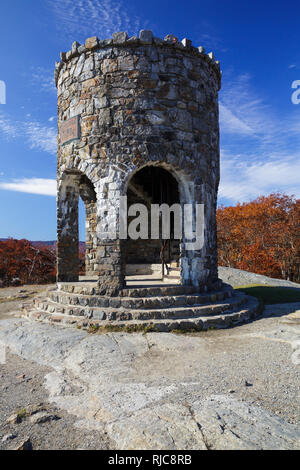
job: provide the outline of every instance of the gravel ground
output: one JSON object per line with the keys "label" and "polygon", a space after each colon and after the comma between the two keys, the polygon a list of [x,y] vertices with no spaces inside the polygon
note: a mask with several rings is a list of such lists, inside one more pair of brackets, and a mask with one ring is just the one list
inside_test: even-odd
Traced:
{"label": "gravel ground", "polygon": [[[30,446],[34,450],[56,449],[60,450],[91,449],[107,449],[111,447],[107,436],[97,431],[91,431],[74,427],[76,417],[54,406],[48,402],[48,393],[44,386],[45,377],[52,369],[38,365],[33,362],[23,359],[8,352],[5,365],[0,365],[0,450],[11,450],[18,449],[26,441],[30,440]],[[43,423],[31,423],[31,416],[27,417],[20,422],[11,424],[6,421],[14,414],[26,409],[36,408],[40,407],[46,410],[47,421]]]}
{"label": "gravel ground", "polygon": [[[63,450],[72,449],[107,449],[112,447],[106,434],[73,427],[77,417],[57,408],[48,402],[49,394],[44,385],[46,374],[53,369],[39,365],[35,362],[30,361],[8,352],[6,356],[6,364],[0,364],[0,450],[18,449],[29,439],[30,445],[34,450],[51,449]],[[20,317],[20,304],[43,291],[54,288],[55,285],[30,285],[18,287],[0,288],[0,320]],[[40,405],[46,409],[47,414],[59,419],[50,419],[44,423],[38,423],[32,424],[29,417],[24,418],[21,423],[7,423],[8,418],[25,408],[29,409]]]}
{"label": "gravel ground", "polygon": [[[212,393],[217,394],[229,392],[231,396],[255,405],[262,406],[288,422],[300,425],[300,393],[300,367],[292,362],[292,352],[291,343],[300,338],[300,325],[288,326],[282,324],[282,317],[269,317],[269,312],[274,311],[274,306],[269,306],[263,317],[251,323],[226,330],[209,331],[206,346],[207,355],[205,361],[199,361],[198,375],[202,377],[203,389],[203,394],[208,395]],[[296,308],[300,309],[300,302]]]}
{"label": "gravel ground", "polygon": [[25,285],[27,286],[17,287],[0,288],[0,319],[2,319],[20,316],[20,304],[27,301],[36,295],[40,293],[49,289],[53,289],[56,285]]}

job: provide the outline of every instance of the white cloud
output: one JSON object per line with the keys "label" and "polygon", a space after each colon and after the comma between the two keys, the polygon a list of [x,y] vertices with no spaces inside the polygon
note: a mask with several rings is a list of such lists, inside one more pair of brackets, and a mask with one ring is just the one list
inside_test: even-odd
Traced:
{"label": "white cloud", "polygon": [[2,114],[0,114],[0,129],[2,132],[4,134],[13,138],[17,136],[17,130],[15,125],[10,122],[10,120],[6,119],[4,115]]}
{"label": "white cloud", "polygon": [[221,103],[219,105],[220,117],[220,121],[222,132],[233,134],[252,135],[256,132],[245,122],[238,117],[226,106]]}
{"label": "white cloud", "polygon": [[53,122],[55,120],[55,116],[51,116],[48,121],[51,122]]}
{"label": "white cloud", "polygon": [[261,161],[255,161],[254,156],[250,156],[246,159],[244,155],[237,155],[231,156],[222,151],[221,166],[221,179],[219,193],[219,197],[231,203],[248,201],[256,198],[261,195],[267,195],[273,192],[283,192],[289,194],[293,194],[300,199],[300,188],[299,184],[300,166],[300,153],[295,155],[290,156],[283,154],[276,154],[269,156],[269,159],[261,158]]}
{"label": "white cloud", "polygon": [[250,86],[250,78],[247,74],[234,79],[225,81],[223,93],[221,94],[220,111],[220,121],[222,148],[221,157],[221,177],[219,195],[223,202],[234,204],[238,202],[248,201],[262,195],[266,195],[277,191],[295,195],[300,198],[300,187],[299,183],[300,167],[300,153],[294,150],[300,148],[300,141],[299,110],[295,105],[288,115],[276,114],[273,108],[265,103]]}
{"label": "white cloud", "polygon": [[237,78],[228,77],[224,81],[222,90],[220,94],[220,129],[223,134],[235,135],[239,137],[245,136],[254,138],[260,140],[261,144],[266,144],[274,141],[274,136],[278,136],[278,126],[282,127],[284,124],[282,117],[279,119],[275,116],[273,110],[252,88],[249,74],[244,74],[236,77]]}
{"label": "white cloud", "polygon": [[36,121],[16,121],[12,122],[10,118],[9,118],[2,113],[0,116],[0,130],[8,139],[24,138],[30,148],[44,151],[52,155],[56,155],[57,143],[57,130],[53,127],[47,127]]}
{"label": "white cloud", "polygon": [[55,128],[43,126],[39,123],[35,122],[30,122],[25,124],[25,129],[27,136],[28,141],[30,148],[35,149],[42,150],[48,153],[52,154],[56,154],[57,144],[57,136]]}
{"label": "white cloud", "polygon": [[57,94],[56,93],[56,89],[53,74],[53,70],[46,69],[40,66],[38,67],[31,67],[31,71],[32,71],[30,79],[31,83],[34,85],[36,90],[40,91],[44,91]]}
{"label": "white cloud", "polygon": [[24,178],[22,179],[15,179],[10,182],[0,182],[0,189],[5,190],[21,192],[43,195],[52,196],[56,196],[56,179],[32,178]]}
{"label": "white cloud", "polygon": [[111,36],[114,31],[133,31],[136,33],[140,26],[140,21],[133,11],[129,12],[128,4],[122,1],[114,0],[63,0],[48,0],[48,4],[55,14],[59,30],[63,30],[63,34],[70,36],[72,40],[76,39],[75,35],[80,35],[85,37],[96,35],[103,38]]}

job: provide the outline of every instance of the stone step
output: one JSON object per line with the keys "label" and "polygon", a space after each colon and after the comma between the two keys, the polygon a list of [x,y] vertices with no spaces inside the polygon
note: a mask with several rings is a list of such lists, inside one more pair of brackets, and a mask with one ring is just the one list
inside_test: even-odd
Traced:
{"label": "stone step", "polygon": [[213,303],[213,302],[223,300],[231,296],[233,290],[229,289],[225,289],[212,293],[168,296],[152,297],[119,297],[91,296],[79,294],[66,293],[62,291],[52,291],[50,294],[50,300],[65,305],[80,306],[84,307],[89,306],[89,307],[114,308],[147,309],[152,309],[164,307],[171,307],[173,306],[180,307],[198,304]]}
{"label": "stone step", "polygon": [[209,315],[204,315],[200,317],[196,317],[180,319],[160,319],[120,321],[96,321],[85,318],[62,314],[52,314],[44,311],[32,309],[28,306],[24,308],[23,312],[26,317],[37,320],[47,322],[58,324],[65,326],[89,327],[94,326],[128,328],[140,330],[149,328],[153,328],[156,331],[189,330],[207,330],[211,328],[216,329],[221,329],[231,327],[252,320],[260,314],[259,307],[259,303],[257,299],[246,295],[246,301],[241,308],[233,312],[229,312],[225,314]]}
{"label": "stone step", "polygon": [[[165,285],[161,284],[156,286],[146,287],[133,286],[125,288],[120,292],[120,296],[125,297],[147,297],[170,296],[182,295],[199,293],[199,291],[196,287],[192,286],[178,285]],[[86,295],[101,295],[101,292],[96,282],[80,282],[76,283],[58,283],[58,290],[63,292]]]}
{"label": "stone step", "polygon": [[161,308],[143,310],[105,307],[100,308],[87,306],[62,305],[49,299],[41,300],[35,299],[35,307],[40,310],[53,314],[60,314],[85,317],[90,319],[116,321],[133,320],[164,319],[168,318],[172,319],[176,318],[199,317],[203,315],[213,315],[217,313],[221,313],[232,310],[239,306],[246,301],[246,296],[241,294],[237,294],[229,300],[225,300],[211,304],[176,307],[159,307]]}
{"label": "stone step", "polygon": [[164,279],[167,280],[179,280],[180,278],[181,272],[181,268],[179,267],[171,267],[168,273],[164,275]]}

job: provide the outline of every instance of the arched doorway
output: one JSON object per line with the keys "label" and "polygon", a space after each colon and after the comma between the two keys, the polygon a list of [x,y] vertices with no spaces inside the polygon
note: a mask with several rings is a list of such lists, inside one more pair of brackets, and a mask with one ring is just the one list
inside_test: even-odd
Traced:
{"label": "arched doorway", "polygon": [[97,235],[96,231],[97,225],[97,199],[95,190],[93,185],[89,179],[83,174],[80,179],[79,188],[79,193],[80,197],[84,204],[85,208],[85,275],[89,277],[96,275],[97,253]]}
{"label": "arched doorway", "polygon": [[[132,214],[136,211],[130,212],[130,208],[142,204],[147,208],[148,218],[145,225],[147,225],[147,237],[146,239],[145,227],[140,227],[141,231],[141,238],[135,239],[128,237],[125,244],[126,276],[129,281],[132,277],[130,276],[150,276],[160,278],[167,280],[176,279],[179,283],[180,279],[180,245],[181,241],[176,230],[175,224],[181,224],[177,217],[182,217],[178,212],[174,211],[175,207],[180,210],[180,205],[179,186],[177,181],[171,173],[171,172],[159,166],[148,165],[134,173],[129,182],[127,188],[127,205],[128,209],[127,226],[129,230],[131,223],[134,223],[134,217]],[[159,215],[158,230],[153,230],[154,214]],[[166,212],[164,216],[162,211],[157,212],[157,205],[161,208],[165,206]],[[169,230],[165,230],[166,228],[163,223],[169,224]],[[168,208],[171,209],[168,213]]]}
{"label": "arched doorway", "polygon": [[80,266],[79,221],[79,197],[83,201],[85,209],[85,223],[86,227],[85,246],[85,274],[89,276],[96,275],[96,262],[97,240],[96,230],[97,218],[97,199],[95,190],[91,181],[82,173],[76,170],[63,173],[58,183],[57,202],[57,280],[60,282],[73,282],[79,280],[79,273],[82,267]]}

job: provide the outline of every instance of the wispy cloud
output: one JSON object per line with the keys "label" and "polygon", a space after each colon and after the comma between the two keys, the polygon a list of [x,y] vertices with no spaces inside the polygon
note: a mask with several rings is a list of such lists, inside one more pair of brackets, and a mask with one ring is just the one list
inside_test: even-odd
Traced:
{"label": "wispy cloud", "polygon": [[25,126],[28,141],[30,148],[44,151],[50,154],[55,154],[57,147],[57,141],[56,130],[52,127],[44,126],[37,122],[28,122]]}
{"label": "wispy cloud", "polygon": [[56,94],[56,89],[54,80],[53,71],[39,66],[40,67],[31,67],[31,74],[29,78],[29,79],[36,90],[41,91],[49,92],[52,94]]}
{"label": "wispy cloud", "polygon": [[277,191],[285,192],[300,197],[299,175],[300,171],[300,152],[295,152],[295,148],[300,148],[299,110],[294,107],[288,115],[279,114],[258,95],[250,85],[251,81],[249,75],[243,75],[225,82],[220,104],[220,120],[222,147],[221,158],[221,179],[219,195],[222,199],[221,202],[234,203],[248,200]]}
{"label": "wispy cloud", "polygon": [[224,39],[220,37],[219,33],[215,26],[210,22],[203,18],[197,21],[197,29],[194,35],[195,45],[200,45],[210,49],[209,50],[217,51],[226,52],[227,48],[224,44]]}
{"label": "wispy cloud", "polygon": [[2,113],[0,115],[0,132],[9,139],[24,138],[29,148],[41,150],[55,156],[57,145],[57,130],[53,127],[46,126],[36,121],[29,120],[21,121],[13,121],[8,117]]}
{"label": "wispy cloud", "polygon": [[15,179],[11,181],[7,182],[0,182],[0,190],[6,190],[27,193],[43,195],[52,196],[56,196],[56,179],[32,178],[24,178],[22,179]]}
{"label": "wispy cloud", "polygon": [[282,192],[294,195],[300,199],[300,187],[299,183],[300,165],[300,153],[292,155],[290,154],[276,154],[262,157],[258,162],[256,155],[248,155],[247,159],[245,155],[235,155],[227,154],[223,150],[221,158],[221,180],[219,192],[219,197],[223,200],[220,202],[233,203],[248,201],[262,195],[267,195],[273,192]]}
{"label": "wispy cloud", "polygon": [[272,115],[272,110],[255,91],[251,88],[251,78],[247,73],[236,77],[224,80],[223,89],[220,96],[220,123],[221,131],[226,134],[232,134],[245,135],[266,140],[269,140],[270,136],[275,132],[276,124]]}
{"label": "wispy cloud", "polygon": [[255,135],[255,130],[241,118],[236,115],[228,106],[224,105],[220,102],[219,106],[220,116],[220,121],[221,127],[223,132],[231,134],[236,134],[247,135],[251,136]]}
{"label": "wispy cloud", "polygon": [[133,11],[129,11],[128,4],[122,1],[114,0],[63,0],[48,0],[48,4],[55,14],[58,24],[58,28],[74,40],[78,35],[85,37],[95,35],[103,38],[111,36],[113,32],[122,30],[136,33],[140,26],[140,21]]}
{"label": "wispy cloud", "polygon": [[0,114],[0,129],[4,135],[9,136],[13,138],[17,136],[17,129],[15,125],[16,124],[11,123],[9,119],[6,119],[4,115],[2,114]]}

